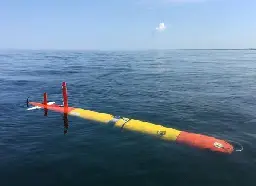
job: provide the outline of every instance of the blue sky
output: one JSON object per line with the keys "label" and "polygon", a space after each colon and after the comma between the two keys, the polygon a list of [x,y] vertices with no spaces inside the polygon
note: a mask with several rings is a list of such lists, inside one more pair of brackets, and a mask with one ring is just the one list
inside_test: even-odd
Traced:
{"label": "blue sky", "polygon": [[[128,49],[143,49],[162,48],[166,49],[187,48],[243,48],[256,47],[256,0],[45,0],[39,1],[33,0],[2,0],[0,3],[0,48],[31,49],[99,49],[103,50]],[[165,22],[166,28],[162,33],[155,29],[161,22]]]}

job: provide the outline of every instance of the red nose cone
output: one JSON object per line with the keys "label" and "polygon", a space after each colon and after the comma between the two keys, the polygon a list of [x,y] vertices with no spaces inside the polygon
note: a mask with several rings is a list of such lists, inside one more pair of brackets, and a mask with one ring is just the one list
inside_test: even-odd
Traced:
{"label": "red nose cone", "polygon": [[176,141],[181,143],[189,145],[195,147],[203,149],[208,149],[214,151],[230,154],[234,151],[234,147],[226,141],[218,139],[204,135],[191,133],[185,132],[181,132]]}

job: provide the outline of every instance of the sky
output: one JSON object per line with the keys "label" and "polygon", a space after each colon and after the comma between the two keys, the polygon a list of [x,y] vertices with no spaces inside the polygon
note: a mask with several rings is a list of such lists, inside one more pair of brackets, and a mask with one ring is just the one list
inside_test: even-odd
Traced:
{"label": "sky", "polygon": [[44,49],[99,50],[126,50],[149,49],[198,49],[221,48],[256,48],[256,0],[44,0],[40,1],[32,0],[0,0],[0,49]]}

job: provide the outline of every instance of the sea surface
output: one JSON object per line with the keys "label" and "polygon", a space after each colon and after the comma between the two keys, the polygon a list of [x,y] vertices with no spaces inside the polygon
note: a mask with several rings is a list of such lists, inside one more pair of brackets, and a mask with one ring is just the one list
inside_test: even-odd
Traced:
{"label": "sea surface", "polygon": [[[74,186],[78,185],[97,186],[109,185],[114,186],[180,186],[209,186],[256,186],[256,50],[173,50],[139,51],[51,51],[29,50],[1,50],[0,56],[0,186]],[[64,135],[64,127],[62,115],[54,112],[48,112],[48,118],[44,116],[43,110],[26,111],[26,100],[29,95],[31,101],[42,101],[43,92],[47,92],[49,101],[62,103],[61,82],[67,81],[69,101],[69,105],[106,113],[147,121],[182,130],[204,134],[240,143],[243,147],[243,151],[225,155],[194,148],[171,142],[166,142],[154,137],[128,131],[121,131],[110,126],[73,117],[69,117],[68,132]]]}

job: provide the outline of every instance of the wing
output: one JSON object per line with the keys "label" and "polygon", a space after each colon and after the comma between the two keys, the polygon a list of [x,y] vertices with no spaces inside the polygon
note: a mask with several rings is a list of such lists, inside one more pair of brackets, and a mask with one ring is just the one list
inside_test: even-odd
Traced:
{"label": "wing", "polygon": [[[31,107],[26,110],[29,110],[42,109],[42,107],[38,106],[33,106],[35,107]],[[55,102],[48,102],[47,105],[56,105]]]}
{"label": "wing", "polygon": [[[48,105],[47,103],[47,105],[37,102],[30,102],[28,103],[34,106],[34,107],[31,108],[35,108],[37,108],[50,110],[62,113],[68,113],[74,109],[74,107],[63,107],[62,105],[58,105],[54,103]],[[31,109],[30,107],[30,111]]]}

